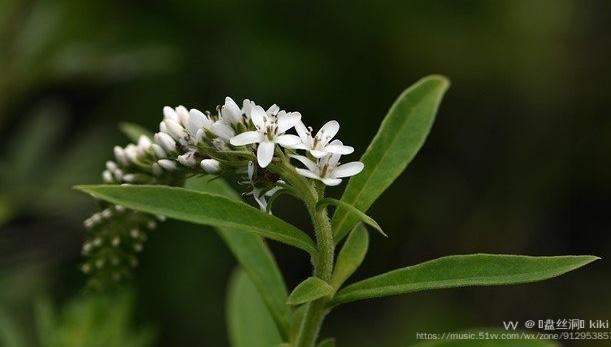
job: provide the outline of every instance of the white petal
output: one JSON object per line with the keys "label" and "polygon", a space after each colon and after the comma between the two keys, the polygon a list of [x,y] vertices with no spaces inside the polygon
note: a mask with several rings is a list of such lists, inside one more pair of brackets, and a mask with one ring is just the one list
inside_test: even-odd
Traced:
{"label": "white petal", "polygon": [[189,118],[189,128],[195,135],[199,129],[209,129],[213,122],[202,112],[196,109],[191,109],[189,113],[190,117]]}
{"label": "white petal", "polygon": [[303,144],[307,146],[308,144],[310,135],[308,130],[304,123],[300,120],[295,126],[297,133],[301,140]]}
{"label": "white petal", "polygon": [[177,114],[181,124],[185,127],[188,125],[189,121],[189,111],[183,106],[181,105],[175,108]]}
{"label": "white petal", "polygon": [[264,110],[260,106],[256,106],[252,108],[251,113],[251,119],[254,125],[259,129],[263,130],[265,127],[265,123],[267,119],[267,116]]}
{"label": "white petal", "polygon": [[241,121],[241,111],[237,104],[236,104],[232,98],[226,96],[225,103],[221,109],[221,113],[224,120],[231,124],[235,124]]}
{"label": "white petal", "polygon": [[327,159],[327,163],[331,166],[336,166],[338,163],[341,156],[340,154],[330,154],[328,158]]}
{"label": "white petal", "polygon": [[249,131],[237,135],[234,137],[230,138],[230,143],[234,146],[241,146],[256,143],[262,142],[264,138],[263,134],[260,133],[256,131]]}
{"label": "white petal", "polygon": [[316,158],[321,158],[329,154],[325,151],[317,150],[310,150],[310,153]]}
{"label": "white petal", "polygon": [[334,120],[332,120],[323,125],[316,135],[317,138],[321,139],[322,143],[325,144],[329,142],[336,135],[339,130],[340,126],[338,122]]}
{"label": "white petal", "polygon": [[301,145],[302,145],[301,140],[298,136],[289,134],[285,134],[287,135],[281,135],[276,137],[275,142],[284,147],[289,148],[295,149]]}
{"label": "white petal", "polygon": [[277,115],[280,110],[280,108],[275,104],[274,104],[270,106],[266,112],[267,115],[270,116]]}
{"label": "white petal", "polygon": [[316,179],[320,180],[320,177],[314,173],[308,170],[300,168],[296,168],[295,170],[301,175],[309,178]]}
{"label": "white petal", "polygon": [[277,121],[278,127],[278,131],[279,133],[283,133],[293,127],[300,122],[301,118],[301,114],[298,112],[290,112],[292,113],[283,114],[279,115]]}
{"label": "white petal", "polygon": [[256,104],[252,101],[248,99],[244,99],[243,102],[242,112],[249,120],[251,112],[251,111],[254,106],[256,106]]}
{"label": "white petal", "polygon": [[260,167],[264,168],[268,166],[271,162],[273,158],[275,146],[273,142],[264,141],[259,144],[257,151],[257,160]]}
{"label": "white petal", "polygon": [[340,184],[341,184],[342,180],[338,178],[324,178],[320,180],[326,185],[329,186],[336,186]]}
{"label": "white petal", "polygon": [[335,168],[331,174],[335,178],[340,178],[353,176],[359,174],[363,169],[365,165],[361,162],[352,162],[341,165]]}
{"label": "white petal", "polygon": [[293,158],[297,160],[306,166],[308,169],[309,170],[313,172],[317,172],[317,165],[313,161],[308,158],[304,156],[298,155],[292,155],[291,158]]}
{"label": "white petal", "polygon": [[179,121],[179,118],[175,111],[172,107],[166,106],[163,109],[164,119],[169,119],[173,120],[177,122]]}
{"label": "white petal", "polygon": [[335,145],[337,144],[331,145],[332,144],[328,145],[323,148],[325,152],[338,154],[345,155],[350,154],[354,152],[354,148],[350,146],[340,145]]}
{"label": "white petal", "polygon": [[216,121],[211,127],[211,132],[223,139],[227,140],[233,137],[234,137],[235,133],[231,127],[224,123],[220,121]]}

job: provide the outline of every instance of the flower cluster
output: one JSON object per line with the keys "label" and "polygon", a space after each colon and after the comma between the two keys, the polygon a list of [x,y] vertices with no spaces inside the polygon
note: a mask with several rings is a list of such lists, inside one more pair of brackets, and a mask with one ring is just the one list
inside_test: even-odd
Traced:
{"label": "flower cluster", "polygon": [[[327,185],[332,186],[340,184],[343,178],[358,174],[364,168],[361,162],[353,162],[341,165],[339,161],[342,155],[350,154],[355,150],[335,138],[340,128],[338,121],[328,121],[315,135],[311,127],[306,127],[299,112],[289,112],[282,110],[275,104],[266,110],[248,99],[244,100],[241,109],[231,98],[226,97],[224,105],[217,107],[216,112],[202,112],[196,109],[187,110],[183,105],[173,108],[166,106],[163,110],[164,118],[159,127],[159,131],[152,138],[142,135],[136,144],[130,144],[124,147],[114,147],[115,161],[108,161],[103,176],[105,183],[155,183],[167,173],[178,171],[196,173],[201,168],[205,173],[216,174],[230,170],[240,173],[248,172],[248,162],[255,158],[259,168],[265,170],[283,150],[284,155],[294,159],[306,166],[295,170],[303,176],[321,181]],[[298,150],[305,151],[304,155],[297,155]],[[289,134],[292,129],[297,134]]]}
{"label": "flower cluster", "polygon": [[[243,195],[252,196],[262,210],[267,211],[270,198],[276,194],[290,189],[292,172],[300,177],[319,181],[331,187],[340,184],[343,178],[358,174],[364,169],[361,162],[340,163],[340,156],[350,154],[355,150],[335,138],[340,128],[338,121],[329,121],[316,133],[304,124],[300,113],[282,110],[275,104],[266,109],[248,99],[243,100],[241,108],[228,96],[223,105],[217,106],[214,112],[188,109],[183,106],[163,108],[163,117],[158,132],[151,136],[141,135],[136,143],[114,148],[115,161],[107,161],[102,177],[106,184],[160,184],[178,186],[183,184],[187,177],[204,174],[221,175],[236,174],[244,178],[237,181],[250,187]],[[93,231],[91,240],[86,243],[83,252],[93,259],[85,264],[83,270],[88,272],[107,268],[107,264],[125,263],[122,259],[135,259],[132,254],[142,248],[142,236],[147,237],[136,224],[151,225],[156,218],[110,206],[85,221],[85,226]],[[102,244],[110,245],[121,252],[97,251]],[[123,270],[114,273],[119,277],[125,277]],[[304,166],[294,167],[291,160]],[[113,223],[118,218],[121,222]]]}

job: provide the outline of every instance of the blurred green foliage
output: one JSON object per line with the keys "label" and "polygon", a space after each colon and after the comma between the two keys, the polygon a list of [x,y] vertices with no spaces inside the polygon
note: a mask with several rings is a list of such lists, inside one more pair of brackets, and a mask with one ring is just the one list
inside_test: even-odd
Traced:
{"label": "blurred green foliage", "polygon": [[151,347],[154,335],[150,329],[132,329],[133,297],[124,291],[122,294],[113,296],[91,295],[78,297],[65,304],[59,311],[53,308],[47,299],[39,299],[35,305],[34,320],[36,325],[34,335],[24,328],[7,312],[0,310],[0,342],[2,346],[11,347],[27,347],[31,346],[50,347],[102,347],[106,346],[129,347]]}
{"label": "blurred green foliage", "polygon": [[[122,120],[156,128],[164,104],[211,108],[228,95],[299,110],[315,123],[334,118],[342,122],[342,137],[362,154],[391,103],[401,90],[425,74],[442,73],[452,78],[453,87],[443,105],[429,141],[409,169],[370,211],[391,239],[373,238],[364,268],[355,274],[355,280],[390,269],[445,255],[483,251],[539,255],[588,253],[604,255],[610,253],[611,146],[608,87],[611,80],[611,3],[607,1],[546,0],[528,1],[379,1],[373,2],[191,1],[163,2],[0,0],[0,233],[0,310],[20,328],[34,332],[33,299],[45,291],[58,306],[79,292],[85,279],[77,272],[82,231],[80,222],[94,206],[85,198],[69,190],[73,184],[98,183],[104,159],[111,157],[112,143],[126,143],[116,126]],[[475,326],[500,326],[502,320],[611,317],[610,267],[602,260],[587,270],[545,283],[504,288],[462,289],[361,303],[341,308],[330,317],[323,336],[337,336],[337,346],[403,346],[415,341],[415,331],[459,330]],[[228,342],[223,318],[225,287],[233,261],[217,236],[200,228],[170,221],[151,237],[135,282],[135,321],[156,326],[159,346],[225,346]],[[300,253],[273,246],[291,288],[306,277],[310,266]],[[306,230],[309,224],[292,199],[279,198],[274,207],[278,214]]]}

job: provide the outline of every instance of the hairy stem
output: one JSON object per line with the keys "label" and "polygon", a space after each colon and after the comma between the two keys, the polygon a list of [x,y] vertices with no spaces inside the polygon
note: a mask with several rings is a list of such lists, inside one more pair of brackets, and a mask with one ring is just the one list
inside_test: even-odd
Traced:
{"label": "hairy stem", "polygon": [[[324,186],[319,185],[317,191],[316,201],[312,203],[306,203],[314,225],[318,249],[318,258],[315,264],[314,275],[328,282],[331,278],[333,270],[334,260],[334,248],[335,246],[330,221],[325,207],[319,210],[316,207],[317,202],[324,197]],[[322,298],[309,304],[298,335],[296,343],[296,347],[313,347],[316,341],[323,321],[327,313],[326,305],[329,298]]]}
{"label": "hairy stem", "polygon": [[[281,161],[280,165],[275,165],[269,168],[279,174],[292,186],[300,193],[303,200],[309,213],[314,227],[318,251],[316,255],[312,260],[315,276],[325,281],[330,282],[333,273],[335,244],[331,225],[326,208],[317,209],[317,205],[320,200],[324,198],[324,190],[325,186],[320,182],[313,183],[299,175],[290,164],[284,154],[280,152]],[[314,347],[320,330],[321,325],[328,311],[327,304],[330,298],[323,298],[309,303],[298,333],[295,343],[295,347]]]}

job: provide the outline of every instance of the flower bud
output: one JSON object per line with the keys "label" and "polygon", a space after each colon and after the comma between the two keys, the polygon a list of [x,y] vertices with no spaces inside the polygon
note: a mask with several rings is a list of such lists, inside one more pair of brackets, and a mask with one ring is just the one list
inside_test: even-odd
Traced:
{"label": "flower bud", "polygon": [[175,152],[176,150],[176,142],[171,136],[164,132],[160,132],[154,135],[155,142],[161,146],[166,152]]}
{"label": "flower bud", "polygon": [[168,171],[172,171],[176,170],[177,167],[175,162],[171,160],[167,159],[162,159],[157,162],[164,170]]}
{"label": "flower bud", "polygon": [[102,176],[104,183],[113,183],[114,179],[113,180],[113,176],[111,172],[107,170],[105,170],[102,174]]}
{"label": "flower bud", "polygon": [[114,154],[117,161],[120,163],[125,166],[129,164],[127,157],[123,148],[119,146],[115,146],[113,150],[114,150]]}
{"label": "flower bud", "polygon": [[161,176],[163,174],[163,170],[159,164],[157,163],[153,163],[151,167],[152,169],[153,175],[157,176]]}
{"label": "flower bud", "polygon": [[178,116],[173,108],[169,106],[165,106],[163,109],[164,119],[170,119],[178,122],[179,120]]}
{"label": "flower bud", "polygon": [[210,174],[218,173],[220,170],[220,164],[217,160],[213,159],[203,159],[200,164],[203,170]]}
{"label": "flower bud", "polygon": [[152,144],[151,147],[156,157],[160,159],[165,158],[167,155],[163,148],[159,145],[155,143],[156,144]]}
{"label": "flower bud", "polygon": [[118,167],[116,163],[112,161],[108,161],[107,160],[106,165],[107,170],[112,171],[113,171],[119,168]]}
{"label": "flower bud", "polygon": [[183,127],[177,122],[170,119],[168,119],[163,121],[167,130],[167,133],[172,136],[175,140],[179,140],[185,138],[186,134]]}
{"label": "flower bud", "polygon": [[189,112],[184,106],[180,105],[181,106],[176,107],[175,111],[178,116],[179,122],[181,124],[185,127],[189,124],[189,116],[190,118]]}
{"label": "flower bud", "polygon": [[129,161],[130,161],[133,163],[137,162],[138,160],[138,149],[135,145],[131,144],[129,144],[129,145],[125,147],[124,152]]}

